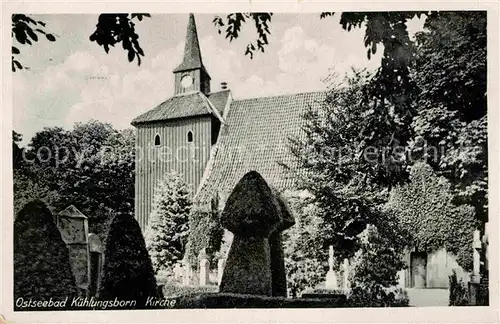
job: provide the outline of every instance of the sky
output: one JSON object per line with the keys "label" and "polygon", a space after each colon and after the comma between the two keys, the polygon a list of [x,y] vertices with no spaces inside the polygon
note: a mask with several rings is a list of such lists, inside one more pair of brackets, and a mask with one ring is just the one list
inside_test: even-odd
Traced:
{"label": "sky", "polygon": [[[33,15],[34,19],[45,21],[47,30],[56,35],[57,41],[53,43],[43,39],[32,46],[17,45],[21,51],[18,60],[31,69],[18,71],[13,74],[13,126],[15,131],[23,135],[23,144],[27,143],[35,133],[46,127],[60,126],[71,130],[75,122],[84,122],[93,119],[111,123],[117,129],[131,127],[130,122],[137,116],[151,109],[173,95],[174,83],[172,70],[181,62],[188,18],[188,14],[157,14],[136,23],[136,31],[145,54],[140,67],[136,62],[128,63],[127,54],[119,45],[106,54],[102,48],[89,40],[97,22],[98,14]],[[380,64],[381,48],[369,61],[364,46],[364,28],[345,32],[339,23],[339,15],[325,19],[319,19],[319,13],[297,14],[275,13],[271,19],[269,43],[264,53],[256,53],[253,59],[244,55],[247,42],[255,39],[256,33],[252,24],[244,25],[240,38],[231,42],[218,33],[212,22],[215,14],[195,14],[203,62],[212,79],[211,86],[213,92],[219,90],[221,82],[226,81],[235,99],[324,90],[329,85],[323,80],[333,72],[342,77],[353,68],[364,68],[375,70]],[[423,22],[415,19],[407,25],[411,35],[422,28]]]}

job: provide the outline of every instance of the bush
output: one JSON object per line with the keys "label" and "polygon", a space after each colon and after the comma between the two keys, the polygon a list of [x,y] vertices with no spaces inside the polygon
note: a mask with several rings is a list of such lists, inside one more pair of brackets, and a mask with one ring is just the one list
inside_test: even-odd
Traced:
{"label": "bush", "polygon": [[183,309],[204,308],[291,308],[326,308],[345,307],[345,298],[317,298],[293,299],[282,297],[272,297],[255,295],[251,295],[228,293],[204,293],[202,294],[187,295],[175,299],[175,308]]}
{"label": "bush", "polygon": [[327,256],[323,244],[319,235],[320,218],[318,216],[318,210],[317,206],[309,201],[310,196],[303,192],[287,192],[282,195],[287,202],[295,219],[295,225],[283,232],[283,241],[285,260],[285,264],[287,279],[287,287],[290,297],[300,297],[301,293],[308,288],[314,288],[324,280],[326,272],[325,264],[320,260],[326,260]]}
{"label": "bush", "polygon": [[[71,267],[68,250],[55,223],[53,215],[43,202],[37,200],[28,203],[19,212],[14,222],[14,299],[22,298],[28,301],[31,297],[35,300],[63,300],[68,298],[67,305],[70,305],[72,297],[76,297],[78,293]],[[15,310],[23,310],[16,306]]]}
{"label": "bush", "polygon": [[453,270],[452,275],[449,276],[449,306],[469,306],[469,293],[468,289],[466,285],[462,280],[458,280],[455,270]]}
{"label": "bush", "polygon": [[162,272],[172,273],[174,265],[183,258],[187,239],[189,225],[188,220],[189,215],[192,206],[191,193],[190,189],[179,174],[173,172],[166,175],[165,179],[159,184],[154,193],[152,212],[149,218],[148,227],[145,233],[146,246],[150,254],[155,274]]}
{"label": "bush", "polygon": [[142,233],[138,223],[131,215],[125,214],[118,214],[113,219],[110,225],[105,246],[105,258],[98,296],[100,300],[135,300],[136,302],[136,308],[144,308],[146,299],[153,296],[157,296],[157,290],[156,281],[151,261],[147,251]]}
{"label": "bush", "polygon": [[409,307],[409,299],[406,291],[400,288],[398,289],[385,289],[378,285],[374,285],[371,287],[354,287],[350,292],[347,301],[348,307]]}
{"label": "bush", "polygon": [[167,284],[162,286],[162,290],[164,298],[169,298],[188,295],[206,293],[217,293],[219,289],[217,285],[203,286],[189,286],[175,285]]}
{"label": "bush", "polygon": [[402,257],[405,246],[405,235],[398,228],[398,223],[389,215],[379,211],[378,219],[379,223],[378,226],[370,225],[359,236],[360,240],[360,248],[356,253],[353,260],[353,270],[350,275],[351,289],[349,297],[349,303],[354,306],[361,307],[377,307],[400,306],[408,306],[408,298],[400,293],[401,298],[397,299],[397,294],[393,290],[397,282],[397,272],[405,267],[405,264]]}
{"label": "bush", "polygon": [[212,266],[216,266],[215,261],[217,254],[221,247],[224,231],[220,219],[220,212],[218,206],[218,200],[217,198],[213,200],[210,208],[204,208],[200,206],[193,207],[189,217],[189,230],[188,243],[186,251],[189,262],[193,265],[197,265],[200,252],[204,249],[209,260]]}

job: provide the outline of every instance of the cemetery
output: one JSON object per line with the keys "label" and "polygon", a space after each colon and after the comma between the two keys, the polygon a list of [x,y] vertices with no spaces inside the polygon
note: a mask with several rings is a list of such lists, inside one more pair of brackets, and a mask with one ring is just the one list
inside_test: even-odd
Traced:
{"label": "cemetery", "polygon": [[[117,309],[138,308],[277,308],[281,307],[290,308],[352,307],[358,305],[350,304],[349,259],[344,259],[340,267],[334,268],[333,247],[329,247],[328,268],[321,288],[310,287],[303,292],[300,298],[289,298],[283,249],[282,233],[295,225],[294,217],[287,203],[279,193],[269,187],[259,173],[251,171],[240,180],[229,197],[221,216],[221,223],[234,236],[226,259],[217,259],[217,269],[210,269],[210,263],[204,250],[200,253],[196,270],[186,259],[175,269],[176,285],[166,281],[156,280],[139,226],[133,218],[123,215],[109,231],[120,230],[118,241],[112,241],[113,233],[108,236],[109,242],[101,242],[98,236],[88,232],[87,217],[71,205],[55,216],[54,220],[45,217],[43,221],[56,223],[60,237],[54,236],[52,240],[63,242],[67,249],[66,264],[56,263],[48,271],[55,272],[67,265],[71,270],[71,281],[68,286],[74,288],[71,309],[99,309],[116,299]],[[479,274],[479,260],[475,256],[474,269],[468,289],[474,303],[479,303],[482,279]],[[32,213],[47,213],[39,202],[34,202],[25,207],[20,216],[26,214],[34,220],[42,217]],[[473,247],[476,255],[484,247],[476,233]],[[146,259],[133,259],[137,253],[130,254],[134,249]],[[127,231],[134,232],[140,242],[135,242]],[[109,281],[109,276],[121,277],[117,283]],[[107,259],[113,259],[113,265],[106,266]],[[135,272],[123,267],[138,267]],[[394,290],[393,295],[397,296],[398,292]],[[112,274],[115,270],[123,272]],[[131,228],[127,230],[127,222]],[[131,245],[139,243],[139,247]]]}
{"label": "cemetery", "polygon": [[[134,104],[125,129],[97,119],[75,123],[73,129],[47,127],[38,131],[24,147],[21,134],[13,132],[14,234],[14,307],[16,311],[225,308],[294,308],[484,306],[489,304],[489,262],[491,230],[488,219],[488,144],[486,104],[486,12],[433,12],[340,13],[342,34],[366,25],[363,49],[369,61],[381,54],[380,65],[374,72],[352,66],[346,75],[329,74],[322,90],[305,92],[306,88],[277,84],[283,93],[263,94],[238,90],[248,82],[228,85],[222,69],[213,69],[213,80],[205,63],[214,50],[202,53],[202,44],[211,34],[203,27],[200,40],[194,13],[177,20],[188,24],[176,67],[168,65],[172,58],[153,59],[155,68],[169,66],[167,85],[152,89],[143,80],[119,93],[140,89],[141,108]],[[133,26],[151,19],[150,30],[169,24],[172,17],[163,15],[102,13],[89,41],[107,50],[122,41],[129,62],[144,60],[151,69],[151,55],[145,58]],[[247,20],[255,23],[259,37],[256,50],[251,42],[244,55],[263,54],[272,13],[235,13],[214,17],[212,22],[227,39],[235,39]],[[254,80],[258,70],[294,82],[302,77],[281,72],[281,52],[274,52],[274,59],[261,67],[253,63],[236,65],[250,68],[233,80]],[[13,14],[13,33],[33,23],[41,28],[29,15]],[[324,34],[298,44],[297,48],[288,48],[289,38],[282,44],[287,51],[320,44]],[[293,36],[303,29],[292,15],[283,15]],[[105,34],[129,25],[130,41]],[[410,35],[406,24],[422,22],[422,29]],[[22,66],[13,52],[13,73],[23,73]],[[318,13],[317,19],[330,19],[333,13]],[[150,71],[142,66],[136,69],[145,77]],[[232,51],[220,47],[215,52],[229,55]],[[56,37],[38,28],[50,42]],[[167,42],[181,44],[181,39],[168,38]],[[313,70],[329,68],[310,65]],[[305,76],[308,69],[297,67]],[[23,31],[16,41],[27,37]]]}

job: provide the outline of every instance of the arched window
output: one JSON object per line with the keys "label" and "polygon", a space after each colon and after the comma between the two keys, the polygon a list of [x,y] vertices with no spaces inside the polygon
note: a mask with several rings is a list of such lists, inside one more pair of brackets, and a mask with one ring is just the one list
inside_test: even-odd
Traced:
{"label": "arched window", "polygon": [[159,134],[156,134],[154,142],[155,144],[155,146],[160,146],[161,144],[160,138]]}
{"label": "arched window", "polygon": [[189,143],[193,142],[193,134],[190,130],[187,134],[187,140]]}

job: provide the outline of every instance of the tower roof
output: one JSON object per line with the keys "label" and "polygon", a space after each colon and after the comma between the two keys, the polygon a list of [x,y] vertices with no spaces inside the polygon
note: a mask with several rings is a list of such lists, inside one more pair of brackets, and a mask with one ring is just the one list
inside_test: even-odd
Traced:
{"label": "tower roof", "polygon": [[197,32],[195,20],[194,15],[190,12],[189,19],[187,29],[186,39],[184,51],[184,55],[182,63],[174,69],[174,73],[188,70],[197,69],[202,69],[206,71],[204,66],[202,62],[201,54]]}

